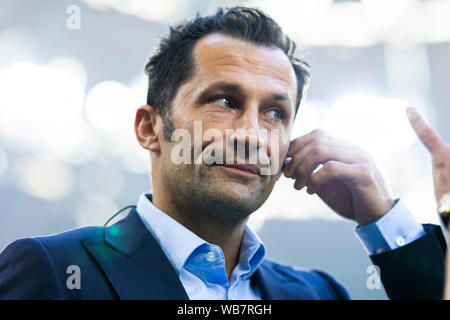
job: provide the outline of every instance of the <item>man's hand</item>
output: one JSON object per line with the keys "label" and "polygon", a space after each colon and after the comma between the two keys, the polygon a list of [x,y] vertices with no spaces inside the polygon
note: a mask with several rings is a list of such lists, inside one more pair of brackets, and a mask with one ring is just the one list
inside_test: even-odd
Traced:
{"label": "man's hand", "polygon": [[[393,208],[394,202],[389,193],[382,177],[369,155],[358,147],[346,142],[333,138],[321,130],[314,130],[313,132],[292,141],[287,157],[292,158],[283,169],[285,176],[296,180],[294,187],[299,190],[306,186],[308,194],[316,194],[332,209],[344,217],[354,220],[362,227],[380,218]],[[324,166],[316,170],[321,164]]]}
{"label": "man's hand", "polygon": [[415,109],[411,107],[407,109],[407,113],[410,123],[420,140],[431,153],[433,164],[433,171],[435,195],[437,202],[445,193],[450,192],[450,145],[444,143],[436,131],[426,123],[419,113]]}

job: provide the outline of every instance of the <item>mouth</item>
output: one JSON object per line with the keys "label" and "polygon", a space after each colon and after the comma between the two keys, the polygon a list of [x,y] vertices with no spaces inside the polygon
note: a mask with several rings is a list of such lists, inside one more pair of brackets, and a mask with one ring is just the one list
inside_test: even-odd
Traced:
{"label": "mouth", "polygon": [[236,173],[248,175],[260,175],[260,167],[256,165],[246,164],[214,164],[214,166],[219,166],[223,167],[228,170]]}

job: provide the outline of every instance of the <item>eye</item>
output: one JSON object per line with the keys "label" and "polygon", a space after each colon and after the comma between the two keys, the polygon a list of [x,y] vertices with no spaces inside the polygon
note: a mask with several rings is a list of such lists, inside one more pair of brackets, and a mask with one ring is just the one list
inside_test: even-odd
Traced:
{"label": "eye", "polygon": [[218,98],[216,98],[212,101],[215,103],[220,106],[224,108],[233,108],[231,101],[232,100],[222,97]]}
{"label": "eye", "polygon": [[283,119],[283,116],[282,112],[281,112],[277,110],[270,110],[266,113],[272,118],[273,118],[273,119],[278,121]]}

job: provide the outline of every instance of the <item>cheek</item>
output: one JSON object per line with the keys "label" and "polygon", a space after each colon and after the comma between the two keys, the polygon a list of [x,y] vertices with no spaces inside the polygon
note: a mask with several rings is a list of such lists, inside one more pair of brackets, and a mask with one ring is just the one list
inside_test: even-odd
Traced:
{"label": "cheek", "polygon": [[270,147],[272,152],[280,154],[279,155],[279,159],[284,158],[288,151],[290,144],[290,135],[285,132],[284,130],[280,129],[276,129],[268,131],[267,139],[267,143]]}
{"label": "cheek", "polygon": [[175,128],[183,128],[191,133],[192,138],[194,138],[194,133],[196,134],[201,133],[202,137],[207,130],[211,130],[215,131],[220,130],[224,135],[227,129],[233,128],[233,115],[228,112],[208,112],[206,109],[205,111],[194,113],[196,114],[187,113],[182,116],[184,117],[177,117],[176,122],[174,119],[173,123]]}
{"label": "cheek", "polygon": [[275,179],[278,180],[283,168],[284,162],[289,149],[290,142],[287,137],[281,136],[276,140],[272,135],[271,139],[270,144],[271,155],[270,155],[272,162],[273,167],[272,168],[272,172],[276,172],[277,177],[276,175]]}
{"label": "cheek", "polygon": [[230,129],[234,128],[235,113],[228,110],[223,110],[219,109],[210,111],[206,110],[198,115],[197,119],[202,122],[204,130],[213,129],[217,129],[225,132],[226,129]]}
{"label": "cheek", "polygon": [[161,159],[162,168],[171,168],[174,166],[174,162],[172,160],[172,155],[173,145],[172,145],[168,143],[161,149]]}

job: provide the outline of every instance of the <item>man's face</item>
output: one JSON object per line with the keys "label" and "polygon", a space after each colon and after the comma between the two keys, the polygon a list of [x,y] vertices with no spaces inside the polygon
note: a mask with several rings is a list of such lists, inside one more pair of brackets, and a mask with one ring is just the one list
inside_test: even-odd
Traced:
{"label": "man's face", "polygon": [[[186,129],[191,135],[191,153],[193,161],[197,160],[219,145],[225,153],[234,149],[234,160],[249,162],[238,150],[239,146],[259,141],[260,150],[266,150],[266,155],[279,162],[276,174],[270,175],[255,174],[221,165],[193,164],[174,164],[172,150],[178,143],[161,139],[161,177],[169,192],[182,201],[192,201],[207,211],[231,218],[244,218],[261,206],[270,194],[281,173],[281,165],[288,150],[291,130],[294,118],[297,89],[296,76],[288,58],[280,49],[261,47],[220,34],[211,34],[199,40],[194,49],[195,70],[194,75],[189,81],[180,87],[171,107],[172,124],[175,129]],[[212,138],[201,142],[201,148],[194,149],[194,121],[201,124],[202,134],[210,129],[215,129],[222,133],[223,139]],[[276,140],[271,137],[275,131],[278,135]],[[223,159],[229,163],[229,158],[224,154]]]}

